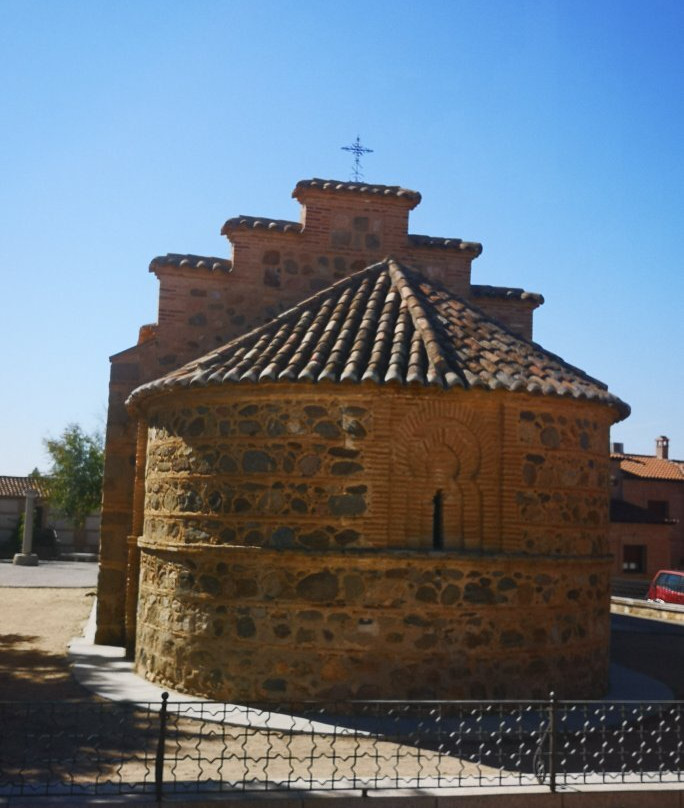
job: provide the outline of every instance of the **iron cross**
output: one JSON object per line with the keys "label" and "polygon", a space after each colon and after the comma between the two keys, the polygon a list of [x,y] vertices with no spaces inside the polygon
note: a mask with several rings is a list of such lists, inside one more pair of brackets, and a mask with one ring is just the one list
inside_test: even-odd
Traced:
{"label": "iron cross", "polygon": [[354,153],[354,159],[351,179],[356,182],[363,180],[363,174],[361,170],[361,158],[364,154],[373,152],[373,150],[362,146],[359,135],[351,146],[341,147],[342,150],[348,151]]}

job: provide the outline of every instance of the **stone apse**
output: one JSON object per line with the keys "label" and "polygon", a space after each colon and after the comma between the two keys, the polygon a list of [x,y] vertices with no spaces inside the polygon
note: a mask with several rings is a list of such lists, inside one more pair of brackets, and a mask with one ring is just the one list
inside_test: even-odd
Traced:
{"label": "stone apse", "polygon": [[223,700],[330,698],[544,698],[551,689],[564,698],[601,696],[607,688],[609,637],[609,427],[629,410],[599,382],[532,342],[532,312],[542,298],[518,289],[471,285],[469,264],[482,248],[474,243],[407,234],[408,212],[421,197],[402,188],[310,180],[294,189],[304,209],[300,223],[241,217],[223,227],[234,246],[232,262],[170,255],[151,264],[161,279],[159,324],[143,328],[138,346],[113,358],[109,440],[114,462],[128,454],[128,475],[118,479],[109,535],[103,532],[98,633],[125,638],[141,673],[167,686]]}

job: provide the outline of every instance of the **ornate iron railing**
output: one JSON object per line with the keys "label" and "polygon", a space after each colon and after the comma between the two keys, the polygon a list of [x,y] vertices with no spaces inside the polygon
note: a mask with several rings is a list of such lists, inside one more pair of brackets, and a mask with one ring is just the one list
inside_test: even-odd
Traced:
{"label": "ornate iron railing", "polygon": [[553,790],[562,785],[648,783],[684,783],[684,702],[641,703],[563,702],[552,699],[543,702],[368,702],[231,705],[203,702],[168,702],[140,705],[96,702],[0,703],[0,796],[136,793],[156,794],[280,790],[386,789],[542,785]]}

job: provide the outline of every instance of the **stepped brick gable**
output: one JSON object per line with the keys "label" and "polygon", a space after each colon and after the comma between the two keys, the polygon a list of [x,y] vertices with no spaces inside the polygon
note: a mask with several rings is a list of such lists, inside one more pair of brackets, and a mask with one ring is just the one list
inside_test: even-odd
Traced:
{"label": "stepped brick gable", "polygon": [[166,685],[222,699],[337,697],[451,698],[544,696],[550,688],[566,696],[601,696],[607,685],[610,560],[608,555],[609,427],[629,410],[598,381],[532,342],[532,312],[544,300],[523,290],[470,284],[470,269],[482,246],[459,239],[410,235],[408,214],[421,195],[396,186],[363,185],[314,179],[298,183],[293,194],[302,206],[300,222],[237,216],[222,228],[234,247],[231,260],[175,255],[155,259],[150,266],[160,279],[159,323],[142,328],[138,345],[112,358],[98,621],[99,642],[126,642],[142,673]]}

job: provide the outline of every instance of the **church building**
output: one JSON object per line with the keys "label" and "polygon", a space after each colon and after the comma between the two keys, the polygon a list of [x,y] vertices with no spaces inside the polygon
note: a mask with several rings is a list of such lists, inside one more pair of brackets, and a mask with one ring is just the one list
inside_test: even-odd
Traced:
{"label": "church building", "polygon": [[408,217],[421,195],[399,187],[312,179],[299,182],[292,194],[302,207],[299,222],[240,216],[228,220],[222,230],[232,245],[232,259],[173,254],[153,259],[150,268],[160,281],[158,322],[141,328],[137,345],[112,357],[98,601],[97,642],[126,645],[142,674],[166,686],[226,701],[316,698],[544,698],[551,689],[564,698],[600,697],[607,688],[609,640],[609,428],[630,411],[605,385],[532,342],[532,318],[543,297],[518,289],[471,284],[471,263],[483,249],[479,243],[409,233]]}

